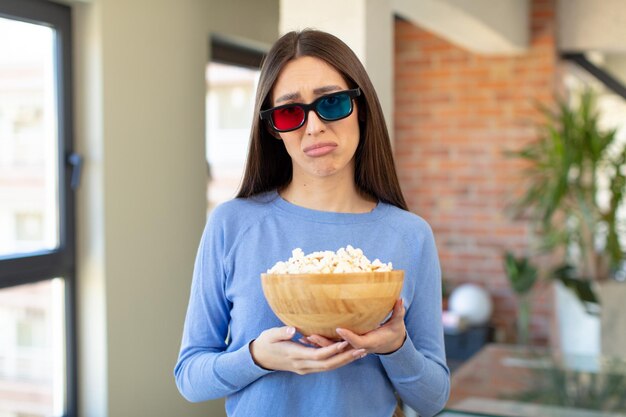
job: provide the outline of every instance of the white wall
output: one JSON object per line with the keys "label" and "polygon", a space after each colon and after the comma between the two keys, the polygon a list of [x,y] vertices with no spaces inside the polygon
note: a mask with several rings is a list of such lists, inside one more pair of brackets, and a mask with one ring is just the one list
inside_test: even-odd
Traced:
{"label": "white wall", "polygon": [[76,6],[76,43],[77,147],[85,156],[85,176],[78,197],[80,327],[81,415],[97,416],[162,415],[207,415],[221,408],[221,404],[188,405],[177,392],[172,375],[180,338],[194,255],[204,221],[206,168],[203,158],[204,78],[207,44],[206,5],[200,1],[188,0],[176,2],[105,0]]}
{"label": "white wall", "polygon": [[224,416],[222,400],[199,404],[188,404],[179,394],[174,384],[173,367],[177,357],[197,245],[205,220],[207,175],[204,146],[205,65],[207,61],[209,33],[221,30],[210,26],[221,21],[222,29],[239,27],[247,29],[234,35],[263,43],[271,42],[277,34],[277,1],[271,12],[271,1],[264,1],[266,14],[275,14],[274,20],[266,16],[255,24],[235,25],[229,16],[244,16],[252,22],[259,16],[248,13],[260,4],[251,0],[228,3],[205,0],[93,0],[74,2],[76,147],[85,157],[84,174],[78,194],[78,228],[79,414],[92,417],[163,416]]}
{"label": "white wall", "polygon": [[208,21],[211,33],[218,33],[252,46],[268,49],[278,36],[279,0],[208,0],[210,10]]}
{"label": "white wall", "polygon": [[626,23],[626,10],[623,0],[597,0],[593,1],[583,0],[562,0],[557,2],[557,20],[559,49],[572,52],[595,50],[603,52],[626,52]]}
{"label": "white wall", "polygon": [[78,287],[77,302],[78,328],[79,414],[88,416],[101,417],[108,415],[107,371],[106,296],[104,243],[105,243],[103,172],[103,130],[102,97],[103,93],[102,78],[101,25],[98,4],[91,7],[81,5],[73,8],[74,42],[74,82],[75,148],[84,158],[81,183],[77,193],[77,274]]}
{"label": "white wall", "polygon": [[612,75],[619,79],[622,84],[626,85],[626,52],[619,54],[611,54],[606,56],[605,67]]}

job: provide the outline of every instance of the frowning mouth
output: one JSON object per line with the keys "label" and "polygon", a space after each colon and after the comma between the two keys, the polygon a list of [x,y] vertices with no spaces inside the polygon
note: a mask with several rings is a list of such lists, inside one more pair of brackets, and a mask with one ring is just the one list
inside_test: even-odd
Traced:
{"label": "frowning mouth", "polygon": [[333,151],[337,147],[336,143],[329,142],[325,143],[317,143],[313,145],[306,147],[303,151],[307,156],[312,157],[316,157],[323,156]]}

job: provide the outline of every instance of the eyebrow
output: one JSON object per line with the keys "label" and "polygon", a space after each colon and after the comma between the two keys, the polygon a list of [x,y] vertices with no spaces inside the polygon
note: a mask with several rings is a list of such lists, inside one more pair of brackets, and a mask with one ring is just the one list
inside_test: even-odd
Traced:
{"label": "eyebrow", "polygon": [[[317,96],[323,95],[327,93],[344,90],[342,86],[336,85],[330,85],[313,89],[313,93]],[[275,104],[282,102],[299,99],[302,97],[298,91],[293,93],[288,93],[283,95],[279,97],[275,100]]]}

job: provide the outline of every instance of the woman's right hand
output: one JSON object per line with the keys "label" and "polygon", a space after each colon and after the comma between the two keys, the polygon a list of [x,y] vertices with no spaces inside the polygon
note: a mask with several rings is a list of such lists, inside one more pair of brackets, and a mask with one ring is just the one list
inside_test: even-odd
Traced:
{"label": "woman's right hand", "polygon": [[336,342],[323,347],[309,347],[291,340],[296,330],[292,327],[279,327],[269,329],[262,332],[259,337],[249,344],[252,357],[256,364],[265,369],[272,370],[290,371],[301,375],[332,370],[344,366],[362,357],[366,354],[364,349],[354,349],[345,341]]}

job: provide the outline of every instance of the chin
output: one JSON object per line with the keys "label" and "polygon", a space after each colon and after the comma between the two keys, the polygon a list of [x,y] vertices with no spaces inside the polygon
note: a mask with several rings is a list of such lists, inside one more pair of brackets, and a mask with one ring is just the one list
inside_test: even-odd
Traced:
{"label": "chin", "polygon": [[304,171],[309,175],[320,178],[325,177],[329,177],[346,173],[350,171],[350,164],[344,165],[335,163],[338,161],[332,161],[328,160],[326,161],[318,160],[317,163],[308,164],[308,165]]}
{"label": "chin", "polygon": [[313,176],[322,177],[327,177],[335,175],[338,171],[336,168],[332,167],[328,167],[326,168],[321,168],[315,169],[311,172]]}

